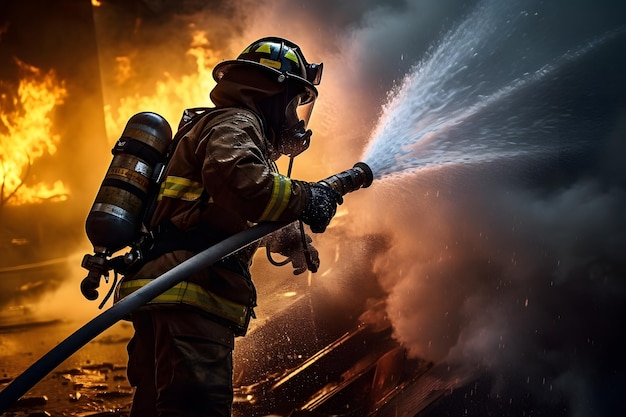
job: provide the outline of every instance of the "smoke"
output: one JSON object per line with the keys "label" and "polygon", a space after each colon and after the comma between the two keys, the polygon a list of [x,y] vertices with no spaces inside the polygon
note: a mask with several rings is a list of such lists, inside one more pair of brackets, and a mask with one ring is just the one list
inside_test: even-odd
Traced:
{"label": "smoke", "polygon": [[[371,188],[348,197],[342,209],[350,213],[316,241],[322,254],[322,278],[314,279],[335,295],[350,291],[348,275],[370,283],[362,297],[378,295],[369,280],[376,279],[384,294],[386,317],[391,321],[396,339],[414,355],[434,360],[477,364],[496,379],[494,390],[499,396],[522,397],[529,393],[547,403],[566,401],[573,416],[609,415],[616,403],[613,386],[623,386],[623,361],[619,354],[619,318],[623,318],[624,268],[622,257],[626,229],[623,218],[625,174],[621,162],[625,124],[624,83],[619,81],[625,58],[615,52],[623,42],[623,37],[586,59],[548,79],[530,100],[546,100],[551,108],[567,112],[546,140],[566,143],[584,140],[595,145],[584,154],[561,154],[538,160],[529,158],[428,171],[391,181],[375,182]],[[281,0],[260,7],[252,1],[235,6],[223,1],[216,9],[193,9],[194,1],[180,11],[168,10],[164,2],[143,2],[163,7],[150,18],[159,23],[143,39],[145,45],[152,34],[169,47],[182,40],[190,28],[206,28],[211,46],[222,60],[232,58],[253,39],[270,35],[283,36],[299,44],[310,62],[324,61],[325,73],[312,121],[314,133],[311,149],[296,161],[295,177],[314,180],[352,165],[375,127],[388,95],[449,29],[453,28],[478,2],[416,0],[341,2],[332,1],[296,2]],[[515,35],[512,47],[489,59],[491,66],[530,70],[623,23],[623,5],[607,0],[600,7],[586,0],[545,2],[531,0],[514,2],[512,18],[532,16]],[[162,51],[138,51],[150,62]],[[334,263],[338,247],[345,247],[347,241],[352,246]],[[169,63],[183,55],[183,46],[178,45]],[[354,298],[350,302],[362,308],[372,303]]]}
{"label": "smoke", "polygon": [[[313,279],[331,289],[340,303],[350,301],[363,308],[371,302],[341,295],[351,290],[343,276],[351,274],[368,283],[375,278],[383,292],[385,314],[394,327],[394,335],[413,355],[436,361],[476,363],[496,379],[495,391],[501,396],[520,397],[529,393],[547,402],[566,401],[573,416],[612,415],[624,384],[621,329],[624,318],[624,271],[626,177],[623,161],[626,126],[624,35],[547,81],[533,100],[548,100],[558,110],[566,102],[569,115],[546,140],[569,142],[584,138],[594,145],[581,154],[564,153],[541,161],[530,158],[432,170],[389,181],[376,181],[371,188],[347,197],[342,209],[350,213],[316,240],[322,256],[322,277]],[[296,161],[295,177],[315,180],[351,166],[362,152],[394,87],[477,2],[456,0],[276,1],[269,2],[141,1],[101,1],[110,8],[93,11],[104,102],[115,103],[130,95],[149,95],[160,80],[196,71],[195,62],[186,55],[193,31],[203,30],[215,60],[234,58],[250,41],[262,36],[283,36],[299,44],[310,62],[324,61],[324,77],[312,119],[314,134],[311,149]],[[624,25],[623,1],[560,0],[547,2],[530,0],[509,2],[533,18],[518,32],[511,48],[489,62],[496,67],[511,68],[510,61],[534,70],[532,63],[545,62],[607,31]],[[93,168],[86,188],[94,196],[110,156],[106,148],[98,169]],[[86,164],[94,168],[93,142],[75,140]],[[338,259],[333,262],[337,246],[355,245]],[[87,197],[76,222],[81,225],[91,202]],[[379,295],[370,286],[360,297]],[[130,59],[134,65],[124,68],[121,56]],[[184,102],[179,109],[205,103]],[[179,113],[167,119],[175,125]],[[77,271],[73,286],[83,276]]]}
{"label": "smoke", "polygon": [[[500,397],[517,399],[530,395],[543,404],[564,403],[572,416],[611,415],[622,409],[616,387],[624,387],[624,360],[620,352],[625,294],[623,249],[626,242],[626,221],[622,214],[626,196],[624,167],[618,167],[624,146],[626,107],[623,98],[626,86],[619,75],[626,65],[619,51],[625,41],[623,34],[597,52],[556,74],[524,105],[533,107],[533,99],[551,103],[545,107],[566,116],[545,139],[557,144],[592,143],[582,153],[566,152],[540,159],[528,157],[470,166],[434,169],[392,181],[375,182],[367,197],[360,197],[350,215],[355,217],[354,240],[374,233],[385,236],[390,245],[373,254],[373,270],[386,295],[386,314],[394,328],[394,335],[413,355],[433,360],[477,364],[495,379],[494,393]],[[410,50],[422,55],[442,31],[430,28],[423,38],[405,22],[418,21],[417,10],[429,12],[424,2],[400,2],[357,12],[360,20],[341,20],[353,28],[341,38],[361,72],[345,85],[370,85],[369,92],[395,84],[398,72],[411,70],[401,60]],[[570,3],[517,2],[520,13],[538,16],[532,25],[521,28],[507,55],[498,57],[504,63],[516,62],[531,67],[624,23],[613,16],[623,14],[623,7],[609,1],[601,11],[587,1]],[[451,2],[430,11],[454,18],[435,18],[440,27],[450,27],[463,9]],[[358,107],[364,120],[374,112]]]}
{"label": "smoke", "polygon": [[[484,178],[481,173],[465,172],[461,175],[438,172],[423,175],[420,182],[406,180],[390,193],[413,193],[414,198],[406,197],[406,204],[385,206],[386,217],[375,224],[381,234],[391,234],[392,248],[377,255],[374,270],[386,292],[386,312],[394,327],[394,335],[413,355],[434,360],[478,364],[497,378],[496,393],[517,399],[530,392],[542,399],[567,398],[575,415],[602,415],[616,405],[611,388],[615,383],[623,384],[620,375],[624,362],[619,347],[621,322],[624,318],[623,298],[626,294],[622,249],[626,239],[624,218],[621,214],[626,196],[623,188],[603,185],[595,178],[585,178],[549,191],[535,189],[503,187]],[[507,175],[496,171],[502,180]]]}

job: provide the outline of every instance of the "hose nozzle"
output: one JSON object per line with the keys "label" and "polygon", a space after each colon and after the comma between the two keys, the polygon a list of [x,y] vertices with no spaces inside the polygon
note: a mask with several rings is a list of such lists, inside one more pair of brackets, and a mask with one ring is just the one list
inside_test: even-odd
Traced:
{"label": "hose nozzle", "polygon": [[370,167],[363,162],[358,162],[351,168],[329,177],[318,182],[320,182],[328,186],[336,191],[343,196],[348,193],[355,191],[361,188],[367,188],[372,184],[374,176]]}

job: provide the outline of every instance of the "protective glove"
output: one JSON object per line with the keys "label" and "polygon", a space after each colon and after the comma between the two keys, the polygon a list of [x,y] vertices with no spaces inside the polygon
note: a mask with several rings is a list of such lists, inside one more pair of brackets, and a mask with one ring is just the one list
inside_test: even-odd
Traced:
{"label": "protective glove", "polygon": [[[262,243],[268,248],[270,252],[277,253],[288,258],[294,268],[293,275],[298,275],[303,273],[308,270],[316,272],[320,263],[318,250],[312,244],[312,238],[305,233],[303,242],[302,234],[297,222],[295,222],[265,237]],[[303,243],[306,243],[306,247],[303,247]]]}
{"label": "protective glove", "polygon": [[330,187],[319,183],[311,182],[313,183],[305,183],[308,195],[308,201],[301,217],[302,221],[310,226],[311,230],[315,233],[323,233],[333,217],[336,213],[337,205],[343,204],[343,198],[339,193]]}

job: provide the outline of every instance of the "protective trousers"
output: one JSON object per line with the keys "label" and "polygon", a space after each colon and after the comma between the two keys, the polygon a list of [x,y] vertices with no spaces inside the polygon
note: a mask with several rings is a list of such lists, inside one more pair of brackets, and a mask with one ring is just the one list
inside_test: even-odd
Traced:
{"label": "protective trousers", "polygon": [[131,385],[136,387],[130,417],[230,417],[233,398],[232,377],[232,352],[234,344],[234,336],[231,330],[211,320],[202,313],[194,310],[175,308],[165,308],[135,312],[131,317],[135,332],[127,347],[129,358],[127,373]]}

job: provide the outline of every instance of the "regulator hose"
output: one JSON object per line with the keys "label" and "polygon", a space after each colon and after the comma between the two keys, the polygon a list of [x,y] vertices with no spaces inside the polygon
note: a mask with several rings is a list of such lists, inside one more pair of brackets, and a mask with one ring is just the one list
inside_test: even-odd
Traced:
{"label": "regulator hose", "polygon": [[190,275],[211,265],[223,258],[251,244],[265,236],[290,224],[283,222],[265,222],[225,239],[173,268],[148,284],[129,295],[84,325],[35,362],[0,392],[0,414],[2,414],[39,381],[74,353],[98,335],[140,307],[183,280]]}

